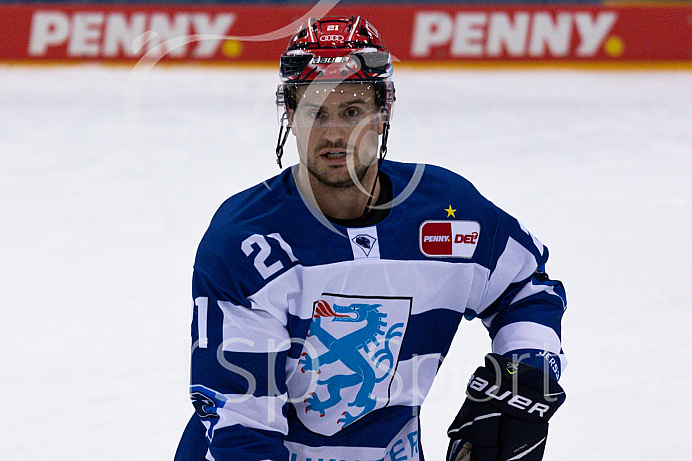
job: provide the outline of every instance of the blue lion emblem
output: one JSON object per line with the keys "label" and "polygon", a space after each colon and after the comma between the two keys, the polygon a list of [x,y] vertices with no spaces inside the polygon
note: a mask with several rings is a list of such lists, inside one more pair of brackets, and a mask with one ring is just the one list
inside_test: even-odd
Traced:
{"label": "blue lion emblem", "polygon": [[[302,373],[310,372],[321,374],[321,367],[340,361],[350,372],[346,374],[336,374],[324,379],[317,380],[317,386],[326,386],[328,397],[322,400],[313,392],[305,400],[305,412],[314,411],[324,418],[326,410],[342,402],[341,391],[354,386],[360,386],[354,399],[346,404],[354,411],[343,411],[337,422],[343,429],[375,408],[378,399],[372,394],[376,384],[388,378],[394,372],[396,361],[389,343],[395,338],[403,336],[404,323],[394,323],[385,332],[387,314],[379,311],[381,304],[354,303],[349,305],[339,305],[335,303],[331,306],[324,300],[319,300],[314,305],[314,313],[312,322],[308,332],[308,337],[315,337],[328,350],[316,357],[311,357],[307,352],[303,352],[300,361]],[[323,319],[335,322],[364,323],[361,327],[341,337],[337,338],[326,330],[322,324]],[[377,377],[376,370],[385,372],[382,376]]]}

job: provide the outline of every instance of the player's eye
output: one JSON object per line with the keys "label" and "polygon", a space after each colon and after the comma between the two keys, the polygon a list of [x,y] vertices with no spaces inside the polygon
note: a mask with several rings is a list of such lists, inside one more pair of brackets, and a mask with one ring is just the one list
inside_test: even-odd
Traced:
{"label": "player's eye", "polygon": [[349,125],[356,125],[360,123],[363,119],[364,111],[360,107],[354,106],[350,106],[342,111],[341,116],[345,123]]}
{"label": "player's eye", "polygon": [[360,116],[362,112],[359,108],[353,107],[349,107],[344,111],[344,115],[348,118],[356,118]]}
{"label": "player's eye", "polygon": [[320,110],[314,110],[307,113],[309,119],[316,121],[322,121],[326,120],[327,116],[327,115],[324,111]]}
{"label": "player's eye", "polygon": [[358,117],[360,114],[360,109],[353,107],[348,107],[350,108],[346,109],[346,116],[349,117]]}

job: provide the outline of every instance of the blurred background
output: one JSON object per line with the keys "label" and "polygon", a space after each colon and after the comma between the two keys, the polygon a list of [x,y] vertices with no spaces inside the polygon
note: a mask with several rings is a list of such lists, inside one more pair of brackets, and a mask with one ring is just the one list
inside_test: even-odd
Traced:
{"label": "blurred background", "polygon": [[242,0],[230,1],[121,1],[19,2],[3,0],[0,4],[0,60],[14,62],[70,61],[75,62],[118,62],[157,58],[166,62],[247,63],[273,63],[302,17],[330,14],[363,15],[380,30],[393,54],[404,64],[453,64],[490,63],[504,65],[521,63],[626,65],[688,66],[690,61],[690,2],[570,1],[415,1],[411,0],[378,2],[325,0],[317,1]]}
{"label": "blurred background", "polygon": [[[563,343],[569,362],[561,380],[569,398],[553,420],[545,460],[689,459],[692,371],[685,360],[691,355],[689,326],[692,319],[692,180],[692,6],[691,2],[511,1],[240,1],[0,2],[0,354],[0,458],[4,460],[170,460],[192,409],[187,393],[189,378],[190,279],[196,247],[218,205],[229,196],[280,172],[273,158],[278,132],[274,99],[278,76],[278,57],[303,19],[330,14],[361,15],[377,27],[396,60],[394,76],[397,92],[388,156],[395,160],[441,164],[469,178],[483,194],[516,217],[551,249],[548,272],[567,286],[568,309],[564,319]],[[427,460],[442,460],[447,446],[446,429],[464,399],[465,384],[491,346],[481,322],[464,322],[422,410],[422,442]],[[288,140],[285,164],[298,162],[294,143]]]}

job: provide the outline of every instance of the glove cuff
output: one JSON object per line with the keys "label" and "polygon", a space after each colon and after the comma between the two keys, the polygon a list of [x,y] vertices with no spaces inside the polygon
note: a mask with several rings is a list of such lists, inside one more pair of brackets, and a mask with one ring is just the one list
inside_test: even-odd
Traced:
{"label": "glove cuff", "polygon": [[489,404],[499,409],[501,413],[506,414],[517,419],[532,422],[546,423],[552,415],[565,400],[565,394],[560,385],[538,369],[497,354],[488,354],[485,359],[486,366],[478,368],[472,377],[467,387],[467,395],[472,401]]}

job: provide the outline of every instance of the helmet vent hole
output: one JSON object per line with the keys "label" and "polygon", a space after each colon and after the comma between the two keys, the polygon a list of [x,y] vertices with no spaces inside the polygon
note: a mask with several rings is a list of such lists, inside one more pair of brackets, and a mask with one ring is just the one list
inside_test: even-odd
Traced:
{"label": "helmet vent hole", "polygon": [[371,38],[369,33],[366,27],[365,26],[361,26],[359,32],[360,34],[365,36],[369,38]]}
{"label": "helmet vent hole", "polygon": [[346,70],[342,70],[341,73],[342,76],[345,77],[349,74],[348,73]]}

